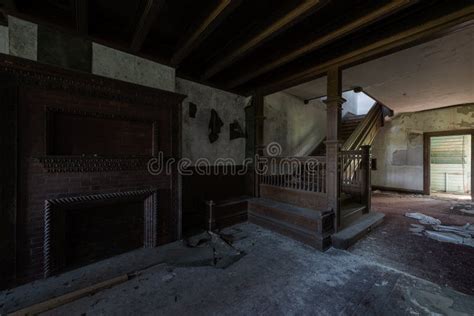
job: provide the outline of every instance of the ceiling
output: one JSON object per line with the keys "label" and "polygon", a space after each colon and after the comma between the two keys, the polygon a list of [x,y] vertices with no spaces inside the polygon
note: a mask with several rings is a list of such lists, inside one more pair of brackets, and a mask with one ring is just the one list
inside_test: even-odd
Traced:
{"label": "ceiling", "polygon": [[[343,73],[343,89],[347,90],[356,87],[361,87],[372,96],[397,112],[408,112],[424,110],[474,102],[474,25],[439,39],[438,39],[347,69]],[[326,76],[319,79],[286,90],[286,92],[304,100],[326,95]]]}
{"label": "ceiling", "polygon": [[0,0],[0,4],[7,13],[36,23],[49,25],[90,39],[102,44],[150,59],[176,68],[178,76],[244,95],[260,92],[266,95],[320,77],[330,64],[344,67],[355,65],[379,55],[413,45],[441,35],[460,25],[473,22],[474,6],[470,0],[278,0],[55,0]]}

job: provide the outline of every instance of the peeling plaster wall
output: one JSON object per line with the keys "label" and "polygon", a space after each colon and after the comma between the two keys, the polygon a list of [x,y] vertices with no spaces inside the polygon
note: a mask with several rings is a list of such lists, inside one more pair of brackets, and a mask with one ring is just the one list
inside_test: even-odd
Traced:
{"label": "peeling plaster wall", "polygon": [[7,54],[9,54],[9,31],[8,27],[1,25],[0,26],[0,53]]}
{"label": "peeling plaster wall", "polygon": [[15,56],[37,61],[37,45],[38,27],[36,24],[32,23],[10,16],[8,17],[9,31],[9,54]]}
{"label": "peeling plaster wall", "polygon": [[[176,80],[176,92],[189,96],[183,103],[183,120],[182,133],[183,149],[182,156],[190,159],[194,162],[200,158],[209,159],[213,164],[217,158],[232,158],[238,165],[242,164],[245,158],[245,149],[246,139],[242,138],[230,140],[229,124],[237,120],[245,132],[245,108],[251,100],[247,98],[216,89],[186,80],[178,78]],[[217,141],[211,144],[209,140],[209,124],[212,109],[216,110],[224,125]],[[196,104],[197,108],[196,118],[191,118],[189,114],[189,106],[190,102]]]}
{"label": "peeling plaster wall", "polygon": [[265,108],[264,137],[265,145],[277,141],[282,147],[282,155],[289,156],[305,156],[312,152],[317,145],[323,140],[326,135],[326,120],[327,116],[325,103],[315,100],[306,104],[301,100],[286,93],[278,92],[265,98]]}
{"label": "peeling plaster wall", "polygon": [[93,43],[92,50],[92,73],[103,76],[129,82],[173,92],[175,89],[175,69],[132,55],[95,43]]}
{"label": "peeling plaster wall", "polygon": [[[229,132],[229,124],[237,120],[245,132],[245,112],[244,107],[250,103],[249,99],[189,81],[175,78],[175,69],[167,66],[95,43],[90,42],[92,53],[86,58],[90,58],[91,70],[86,71],[86,67],[67,67],[76,64],[64,59],[71,58],[76,63],[80,58],[81,64],[87,64],[83,56],[73,56],[82,53],[75,47],[68,47],[68,43],[76,41],[81,39],[68,38],[69,34],[57,34],[58,31],[42,27],[40,37],[37,25],[14,17],[8,16],[9,27],[0,26],[0,52],[38,61],[38,54],[49,49],[40,61],[60,67],[73,68],[110,78],[150,87],[184,94],[189,96],[183,105],[183,156],[195,160],[199,158],[207,158],[213,161],[218,158],[234,158],[238,164],[242,164],[245,158],[245,149],[246,139],[242,138],[230,141]],[[208,128],[211,109],[215,109],[224,123],[219,139],[216,143],[210,144],[208,136]],[[189,101],[198,105],[198,111],[195,119],[189,118]],[[87,50],[87,43],[81,43],[80,48]],[[48,31],[52,34],[42,34]]]}
{"label": "peeling plaster wall", "polygon": [[375,139],[373,146],[373,155],[377,160],[377,165],[378,171],[373,171],[372,185],[377,186],[418,191],[423,191],[423,133],[445,131],[468,129],[474,129],[474,104],[466,105],[422,112],[399,114],[386,123]]}
{"label": "peeling plaster wall", "polygon": [[[92,73],[98,75],[159,89],[170,91],[175,91],[175,69],[135,56],[110,48],[94,43],[90,43],[92,50],[91,62],[92,66]],[[39,42],[38,31],[38,25],[24,20],[9,16],[8,19],[8,27],[0,26],[0,53],[4,53],[36,61],[38,61],[38,46]],[[64,67],[63,56],[55,61],[54,56],[41,61],[60,67]],[[67,40],[67,33],[63,36],[58,36],[57,31],[51,30],[51,36],[46,36],[51,40],[57,38],[63,40]],[[60,48],[62,43],[53,43],[49,42],[39,44],[50,45]],[[56,55],[67,54],[65,47],[64,50]]]}

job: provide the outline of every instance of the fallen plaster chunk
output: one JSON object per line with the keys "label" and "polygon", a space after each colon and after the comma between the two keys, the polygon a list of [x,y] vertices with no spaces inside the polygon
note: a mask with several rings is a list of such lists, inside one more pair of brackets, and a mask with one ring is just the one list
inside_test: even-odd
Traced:
{"label": "fallen plaster chunk", "polygon": [[465,238],[456,234],[448,232],[444,232],[428,231],[428,230],[424,232],[426,236],[437,241],[451,243],[461,245],[465,245],[470,247],[474,247],[474,240],[471,238]]}
{"label": "fallen plaster chunk", "polygon": [[459,211],[466,214],[473,215],[474,215],[474,210],[462,209],[459,210]]}
{"label": "fallen plaster chunk", "polygon": [[437,225],[432,228],[436,231],[443,232],[448,232],[456,234],[461,236],[465,238],[470,238],[474,237],[474,226],[469,225],[471,224],[467,224],[463,226],[451,226]]}
{"label": "fallen plaster chunk", "polygon": [[425,215],[421,213],[406,213],[405,216],[411,218],[419,220],[419,221],[421,224],[430,225],[440,225],[441,223],[441,221],[432,217]]}
{"label": "fallen plaster chunk", "polygon": [[422,225],[415,224],[411,224],[410,232],[411,232],[416,235],[421,236],[423,235],[421,234],[425,231],[425,227]]}

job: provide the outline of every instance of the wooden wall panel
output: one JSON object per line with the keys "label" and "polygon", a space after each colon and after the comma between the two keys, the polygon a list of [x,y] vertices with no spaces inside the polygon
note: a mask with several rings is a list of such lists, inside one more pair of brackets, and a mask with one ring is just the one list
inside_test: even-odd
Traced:
{"label": "wooden wall panel", "polygon": [[6,288],[12,284],[16,274],[15,264],[16,264],[15,238],[16,230],[17,196],[17,153],[18,149],[17,120],[17,91],[16,84],[7,75],[0,78],[0,103],[1,107],[0,124],[0,182],[0,289]]}

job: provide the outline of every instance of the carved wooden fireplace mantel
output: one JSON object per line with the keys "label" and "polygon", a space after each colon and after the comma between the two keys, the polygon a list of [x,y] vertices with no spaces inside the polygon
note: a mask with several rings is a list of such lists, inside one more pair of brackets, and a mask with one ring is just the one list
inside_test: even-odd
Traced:
{"label": "carved wooden fireplace mantel", "polygon": [[18,58],[0,54],[0,99],[3,108],[0,118],[0,139],[3,146],[0,156],[2,167],[2,185],[0,229],[2,240],[0,244],[2,273],[1,288],[51,275],[60,270],[61,266],[55,266],[54,242],[52,226],[55,212],[62,212],[68,203],[76,204],[81,201],[140,198],[143,203],[144,228],[144,246],[151,247],[171,242],[180,238],[179,182],[177,169],[168,174],[152,175],[147,170],[147,161],[161,152],[164,157],[180,159],[181,103],[185,96],[88,74],[61,69]]}

